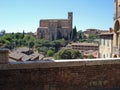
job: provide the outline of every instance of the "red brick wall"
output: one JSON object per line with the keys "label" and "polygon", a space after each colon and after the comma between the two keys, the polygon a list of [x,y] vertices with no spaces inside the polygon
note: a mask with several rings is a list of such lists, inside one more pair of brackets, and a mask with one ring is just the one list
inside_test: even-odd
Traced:
{"label": "red brick wall", "polygon": [[[92,63],[96,63],[96,61],[92,61],[94,62],[87,62],[87,64],[82,64],[81,65],[80,62],[70,62],[67,63],[72,65],[67,65],[68,64],[64,63],[60,64],[61,65],[60,67],[58,63],[57,66],[49,66],[49,63],[36,64],[36,66],[39,66],[39,69],[38,67],[34,68],[25,68],[21,67],[21,70],[15,63],[15,66],[8,66],[11,67],[8,71],[7,69],[0,70],[0,90],[120,90],[120,64],[113,62],[115,61],[111,62],[114,64],[110,64],[109,61],[104,62],[102,61],[97,62],[97,65]],[[102,62],[104,64],[98,64]],[[14,67],[18,68],[17,69],[13,68]],[[71,64],[71,63],[75,64],[74,65]],[[77,65],[75,67],[75,65],[76,63]],[[66,64],[66,66],[64,66],[65,64]],[[27,65],[23,66],[25,67]],[[42,64],[43,66],[43,67],[41,66]],[[51,62],[50,64],[52,65]],[[34,64],[33,66],[35,67]],[[47,66],[44,66],[45,65]]]}
{"label": "red brick wall", "polygon": [[41,20],[40,22],[40,26],[38,27],[48,27],[49,25],[49,20]]}
{"label": "red brick wall", "polygon": [[40,20],[40,26],[38,27],[49,27],[49,24],[52,23],[55,25],[58,25],[60,22],[60,25],[64,28],[65,27],[70,28],[72,26],[69,25],[69,21],[67,20],[61,20],[63,19],[55,21],[53,19],[53,22],[49,20]]}

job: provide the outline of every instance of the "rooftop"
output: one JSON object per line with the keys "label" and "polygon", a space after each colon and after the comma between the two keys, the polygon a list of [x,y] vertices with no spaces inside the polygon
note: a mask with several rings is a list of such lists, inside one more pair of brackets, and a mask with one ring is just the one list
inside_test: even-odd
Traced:
{"label": "rooftop", "polygon": [[75,45],[88,46],[98,46],[98,44],[96,43],[89,43],[85,42],[83,43],[73,43],[70,45]]}
{"label": "rooftop", "polygon": [[[9,61],[13,61],[14,59],[15,61],[28,61],[28,60],[32,60],[33,61],[33,60],[39,60],[39,59],[42,59],[44,56],[36,52],[34,52],[32,51],[32,54],[31,51],[29,52],[29,48],[26,48],[27,47],[19,48],[19,49],[17,49],[10,52],[9,54]],[[29,53],[29,54],[28,54]]]}
{"label": "rooftop", "polygon": [[5,49],[1,48],[0,49],[1,54],[3,52],[9,52],[9,50],[4,48]]}
{"label": "rooftop", "polygon": [[61,22],[65,21],[68,21],[68,19],[42,19],[39,21],[45,21],[54,22],[63,21]]}
{"label": "rooftop", "polygon": [[109,35],[113,35],[115,33],[111,32],[108,32],[104,33],[98,34],[102,36],[103,34],[103,36],[106,35],[106,36]]}

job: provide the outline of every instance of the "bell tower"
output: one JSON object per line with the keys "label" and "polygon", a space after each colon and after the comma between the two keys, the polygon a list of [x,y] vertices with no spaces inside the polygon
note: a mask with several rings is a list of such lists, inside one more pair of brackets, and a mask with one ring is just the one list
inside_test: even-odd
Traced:
{"label": "bell tower", "polygon": [[72,25],[73,17],[73,13],[72,12],[68,12],[68,18],[70,25],[71,30],[72,29]]}
{"label": "bell tower", "polygon": [[72,30],[73,20],[73,12],[68,12],[68,19],[69,25],[68,36],[68,40],[70,40],[70,34]]}

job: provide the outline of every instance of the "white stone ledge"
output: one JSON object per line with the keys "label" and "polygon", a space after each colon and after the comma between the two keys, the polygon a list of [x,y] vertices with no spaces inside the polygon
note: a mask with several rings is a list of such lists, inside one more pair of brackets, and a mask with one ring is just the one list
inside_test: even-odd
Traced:
{"label": "white stone ledge", "polygon": [[66,60],[57,60],[53,61],[55,60],[51,61],[53,60],[41,61],[34,61],[20,62],[10,62],[7,64],[0,64],[0,70],[4,70],[19,69],[26,69],[41,68],[52,68],[59,67],[57,68],[62,67],[66,67],[81,66],[96,65],[100,65],[115,64],[120,64],[120,58],[116,58],[116,59],[114,58],[110,58],[106,59],[101,58],[99,59],[80,59]]}

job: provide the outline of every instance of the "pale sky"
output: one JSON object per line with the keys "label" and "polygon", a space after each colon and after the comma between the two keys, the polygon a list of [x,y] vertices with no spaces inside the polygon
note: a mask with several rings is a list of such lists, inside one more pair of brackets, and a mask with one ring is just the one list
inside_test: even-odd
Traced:
{"label": "pale sky", "polygon": [[68,12],[73,12],[73,27],[76,26],[77,28],[77,30],[84,30],[90,28],[95,28],[97,29],[108,30],[110,26],[111,27],[113,28],[113,21],[114,9],[114,0],[0,0],[0,30],[6,30],[6,32],[22,32],[23,30],[26,32],[36,32],[36,31],[39,26],[39,20],[42,19],[66,19],[68,16]]}

